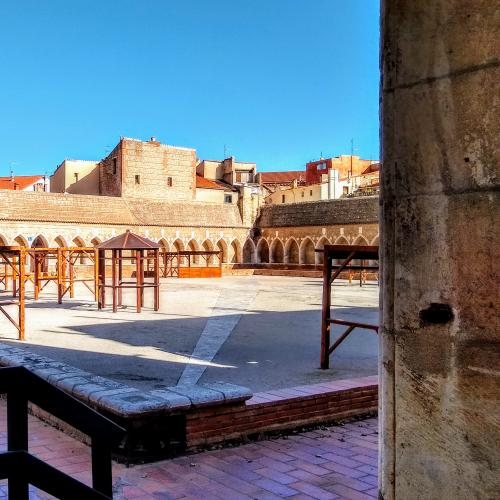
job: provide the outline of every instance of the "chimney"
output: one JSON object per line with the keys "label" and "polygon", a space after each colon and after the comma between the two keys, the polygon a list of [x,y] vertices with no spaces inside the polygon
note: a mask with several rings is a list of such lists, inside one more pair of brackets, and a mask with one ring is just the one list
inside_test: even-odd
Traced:
{"label": "chimney", "polygon": [[152,136],[151,135],[150,142],[156,142],[156,137]]}

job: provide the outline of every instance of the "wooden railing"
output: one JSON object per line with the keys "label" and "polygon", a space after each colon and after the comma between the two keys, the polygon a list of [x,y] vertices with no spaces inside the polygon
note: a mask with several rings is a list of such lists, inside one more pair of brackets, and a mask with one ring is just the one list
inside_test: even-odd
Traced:
{"label": "wooden railing", "polygon": [[[21,500],[28,499],[30,484],[58,498],[65,499],[112,499],[112,474],[111,447],[124,434],[124,429],[73,397],[23,367],[0,368],[0,394],[7,394],[7,451],[0,454],[0,479],[8,479],[9,499]],[[30,454],[28,447],[28,401],[78,430],[91,438],[92,478],[92,487],[86,485]]]}

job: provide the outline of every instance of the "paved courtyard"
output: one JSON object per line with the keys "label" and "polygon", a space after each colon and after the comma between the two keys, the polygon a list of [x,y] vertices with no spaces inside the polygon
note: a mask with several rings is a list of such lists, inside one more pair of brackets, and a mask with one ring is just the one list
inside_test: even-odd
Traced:
{"label": "paved courtyard", "polygon": [[[378,438],[376,417],[301,433],[297,433],[281,438],[261,441],[237,447],[220,449],[155,463],[127,468],[115,463],[113,468],[114,488],[114,499],[145,499],[262,500],[283,498],[300,499],[331,499],[370,500],[377,497],[377,446]],[[29,443],[30,452],[68,474],[91,485],[90,462],[90,448],[33,417],[29,417],[30,438]],[[4,401],[0,401],[0,450],[6,450],[6,409]],[[32,488],[30,499],[49,498],[46,494]],[[0,481],[0,498],[7,498],[6,481]]]}
{"label": "paved courtyard", "polygon": [[[315,278],[255,276],[230,276],[220,279],[167,279],[162,281],[160,311],[154,312],[148,307],[139,315],[133,310],[134,297],[125,293],[125,304],[131,305],[114,314],[108,310],[98,311],[88,291],[82,287],[77,289],[76,298],[58,306],[55,297],[55,287],[49,283],[38,302],[29,301],[26,310],[27,327],[25,344],[14,341],[16,332],[5,318],[0,319],[0,340],[114,380],[146,390],[184,383],[208,382],[222,380],[245,386],[257,391],[315,383],[325,380],[340,379],[377,374],[377,335],[370,331],[356,330],[332,356],[330,371],[319,370],[320,326],[322,281]],[[371,284],[362,286],[341,281],[333,287],[333,303],[337,317],[369,322],[378,322],[378,286]],[[152,299],[146,292],[146,306],[150,306]]]}

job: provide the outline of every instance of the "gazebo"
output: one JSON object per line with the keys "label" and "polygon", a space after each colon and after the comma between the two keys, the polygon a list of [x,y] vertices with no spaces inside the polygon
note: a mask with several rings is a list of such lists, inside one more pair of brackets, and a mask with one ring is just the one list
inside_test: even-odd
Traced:
{"label": "gazebo", "polygon": [[[106,288],[112,288],[112,302],[113,312],[117,312],[117,308],[122,305],[123,289],[131,288],[136,290],[136,309],[139,313],[144,305],[144,289],[153,287],[154,297],[154,310],[159,311],[159,251],[160,245],[151,240],[142,237],[127,230],[126,232],[97,245],[98,257],[98,308],[101,309],[105,307]],[[123,262],[129,262],[132,266],[130,279],[123,279]],[[111,261],[111,284],[106,284],[106,265],[107,261]],[[145,275],[145,269],[152,269],[152,281],[146,281],[145,277],[150,277],[149,272]]]}

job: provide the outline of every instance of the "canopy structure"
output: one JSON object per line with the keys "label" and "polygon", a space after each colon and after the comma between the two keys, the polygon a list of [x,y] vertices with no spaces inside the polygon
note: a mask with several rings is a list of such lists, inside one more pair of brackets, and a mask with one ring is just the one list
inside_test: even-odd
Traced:
{"label": "canopy structure", "polygon": [[[110,288],[112,292],[112,306],[113,312],[117,312],[117,308],[123,304],[123,289],[131,288],[136,290],[136,309],[139,313],[144,305],[144,292],[146,288],[152,288],[154,297],[153,302],[155,311],[159,311],[159,288],[160,284],[159,275],[159,253],[160,245],[146,238],[142,237],[127,230],[122,234],[104,242],[97,246],[98,256],[98,308],[103,309],[106,304],[106,289]],[[111,262],[111,284],[106,283],[106,262]],[[124,263],[134,267],[128,279],[124,279]],[[149,282],[146,278],[152,278]]]}
{"label": "canopy structure", "polygon": [[[356,328],[368,329],[378,333],[378,325],[364,323],[333,318],[331,307],[331,289],[333,281],[340,276],[343,271],[378,271],[379,246],[349,245],[325,245],[323,249],[317,251],[323,253],[323,284],[322,317],[321,354],[320,365],[322,369],[329,369],[329,356],[351,333]],[[330,346],[331,330],[334,324],[345,326],[345,330],[334,343]],[[360,285],[363,280],[360,276]],[[356,260],[356,265],[351,261]]]}

